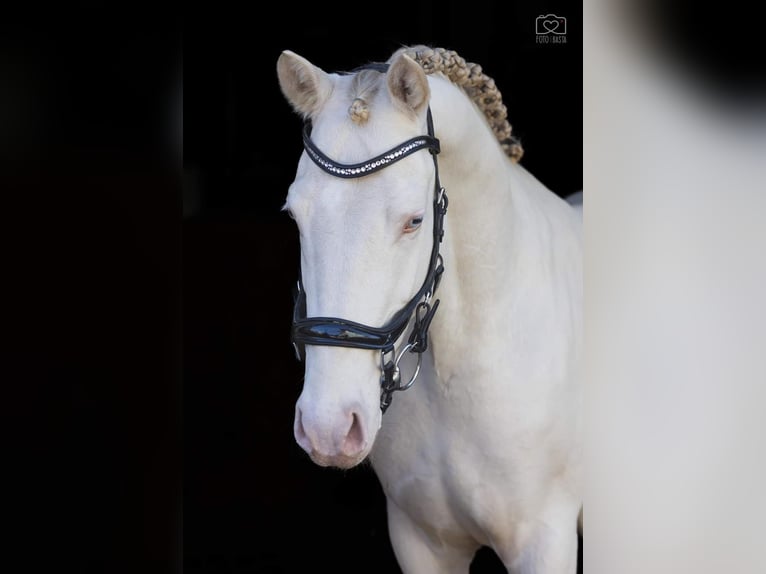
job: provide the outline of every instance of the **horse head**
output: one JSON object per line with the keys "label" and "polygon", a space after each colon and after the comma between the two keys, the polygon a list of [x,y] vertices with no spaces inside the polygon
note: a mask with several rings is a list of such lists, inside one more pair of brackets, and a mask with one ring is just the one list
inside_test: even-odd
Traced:
{"label": "horse head", "polygon": [[368,326],[381,327],[399,319],[401,330],[393,330],[397,349],[411,316],[403,315],[423,292],[431,294],[427,284],[437,254],[434,227],[435,215],[434,190],[439,186],[432,153],[439,150],[435,138],[422,138],[429,128],[429,82],[421,66],[402,52],[394,55],[388,66],[373,67],[348,74],[327,73],[299,56],[286,50],[279,58],[277,68],[280,87],[289,104],[307,121],[306,149],[299,160],[295,179],[288,191],[285,209],[296,222],[300,236],[302,305],[306,318],[344,318],[303,322],[314,335],[305,336],[305,374],[304,385],[296,406],[294,432],[296,440],[318,465],[351,468],[368,456],[382,422],[381,393],[381,367],[387,356],[395,358],[392,347],[343,344],[355,336],[370,334]]}

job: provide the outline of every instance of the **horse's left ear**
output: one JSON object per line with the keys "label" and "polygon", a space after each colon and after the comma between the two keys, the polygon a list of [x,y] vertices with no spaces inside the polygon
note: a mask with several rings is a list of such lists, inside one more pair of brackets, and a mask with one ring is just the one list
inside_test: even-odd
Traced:
{"label": "horse's left ear", "polygon": [[333,91],[333,83],[329,75],[302,57],[288,50],[284,50],[277,61],[277,72],[280,87],[284,95],[296,111],[306,118],[311,118],[318,113]]}
{"label": "horse's left ear", "polygon": [[405,111],[419,115],[427,108],[430,96],[430,90],[426,74],[420,65],[407,55],[402,53],[396,57],[390,65],[387,75],[387,85],[392,101]]}

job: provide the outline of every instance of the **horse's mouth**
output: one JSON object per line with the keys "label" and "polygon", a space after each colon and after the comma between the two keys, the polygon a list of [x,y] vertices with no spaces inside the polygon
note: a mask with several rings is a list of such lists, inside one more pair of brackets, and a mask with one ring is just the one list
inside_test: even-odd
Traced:
{"label": "horse's mouth", "polygon": [[316,451],[312,451],[309,455],[312,461],[319,466],[324,467],[333,467],[346,470],[354,467],[360,464],[366,459],[368,453],[366,450],[355,456],[348,456],[343,454],[331,455],[325,455]]}

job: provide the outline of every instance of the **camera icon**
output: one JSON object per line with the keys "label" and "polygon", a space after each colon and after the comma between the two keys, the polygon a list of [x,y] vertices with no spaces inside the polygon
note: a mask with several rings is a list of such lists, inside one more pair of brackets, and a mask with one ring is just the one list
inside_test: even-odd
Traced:
{"label": "camera icon", "polygon": [[536,35],[542,35],[553,34],[562,35],[566,34],[566,18],[554,15],[555,14],[539,15],[535,20],[536,28]]}

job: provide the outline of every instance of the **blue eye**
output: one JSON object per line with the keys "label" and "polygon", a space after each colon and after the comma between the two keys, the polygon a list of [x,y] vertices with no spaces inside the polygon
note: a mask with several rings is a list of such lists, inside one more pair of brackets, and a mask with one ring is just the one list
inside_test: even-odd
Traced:
{"label": "blue eye", "polygon": [[405,226],[404,231],[409,232],[415,231],[421,225],[423,220],[423,216],[417,216],[409,220]]}

